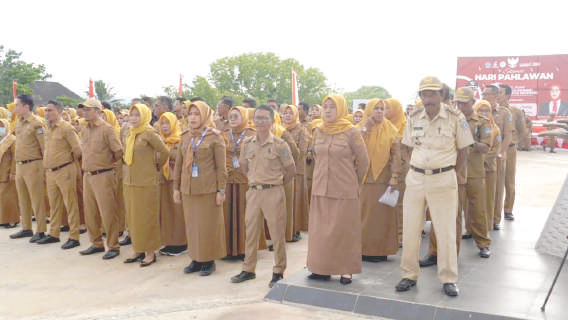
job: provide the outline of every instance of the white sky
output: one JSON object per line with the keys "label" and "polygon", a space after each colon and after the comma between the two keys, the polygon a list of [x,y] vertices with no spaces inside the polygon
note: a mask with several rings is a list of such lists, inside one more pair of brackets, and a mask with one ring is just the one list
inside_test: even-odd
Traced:
{"label": "white sky", "polygon": [[402,0],[382,1],[308,1],[259,1],[245,0],[223,1],[206,0],[198,1],[128,1],[124,0],[70,1],[19,1],[1,1],[0,45],[23,52],[24,61],[44,64],[53,76],[51,80],[60,82],[82,96],[87,89],[89,77],[109,82],[119,97],[128,98],[145,94],[152,96],[162,94],[165,86],[178,84],[180,72],[188,84],[197,75],[207,75],[210,64],[219,58],[249,52],[275,52],[281,59],[294,58],[306,67],[317,67],[326,75],[331,86],[351,92],[363,85],[381,85],[404,104],[412,102],[420,79],[428,75],[435,75],[451,86],[455,85],[457,56],[511,56],[541,54],[568,54],[568,41],[564,36],[568,28],[568,1],[485,1],[406,1]]}

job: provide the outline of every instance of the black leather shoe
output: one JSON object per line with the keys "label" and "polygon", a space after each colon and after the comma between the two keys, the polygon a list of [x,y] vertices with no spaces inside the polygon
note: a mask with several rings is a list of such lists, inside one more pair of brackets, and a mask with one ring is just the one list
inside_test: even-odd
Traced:
{"label": "black leather shoe", "polygon": [[347,277],[342,275],[340,278],[340,284],[344,285],[351,284],[352,282],[352,276]]}
{"label": "black leather shoe", "polygon": [[129,263],[133,263],[141,261],[145,258],[145,253],[142,253],[137,256],[133,258],[127,258],[126,260],[122,261],[127,264]]}
{"label": "black leather shoe", "polygon": [[104,260],[109,260],[114,258],[118,256],[119,256],[120,253],[119,250],[113,249],[109,250],[108,250],[102,258]]}
{"label": "black leather shoe", "polygon": [[34,234],[30,240],[28,241],[31,243],[35,243],[44,238],[45,237],[46,237],[44,232],[41,232]]}
{"label": "black leather shoe", "polygon": [[491,254],[491,252],[489,248],[481,248],[479,254],[480,257],[483,258],[489,258]]}
{"label": "black leather shoe", "polygon": [[91,246],[88,249],[81,251],[80,252],[81,255],[91,255],[97,253],[103,252],[105,251],[104,247],[99,248]]}
{"label": "black leather shoe", "polygon": [[32,230],[21,230],[16,233],[11,235],[10,236],[11,239],[17,239],[27,237],[32,237],[33,235],[33,234]]}
{"label": "black leather shoe", "polygon": [[444,284],[443,285],[443,290],[446,295],[451,297],[455,297],[458,296],[459,292],[459,290],[456,283],[446,283]]}
{"label": "black leather shoe", "polygon": [[122,246],[130,245],[132,242],[131,243],[131,238],[128,236],[126,236],[123,240],[119,242],[119,245]]}
{"label": "black leather shoe", "polygon": [[154,256],[152,260],[148,261],[146,261],[142,260],[140,263],[140,267],[145,267],[149,266],[154,263],[157,262],[157,256],[154,252]]}
{"label": "black leather shoe", "polygon": [[513,213],[504,213],[504,218],[505,220],[514,221],[515,219]]}
{"label": "black leather shoe", "polygon": [[70,249],[75,247],[80,246],[80,242],[77,240],[72,239],[68,239],[66,243],[61,246],[62,249],[67,250],[65,249]]}
{"label": "black leather shoe", "polygon": [[283,279],[283,274],[273,273],[272,280],[269,282],[268,287],[271,288],[279,281],[282,279]]}
{"label": "black leather shoe", "polygon": [[16,223],[8,223],[3,227],[6,229],[10,229],[15,228],[18,224],[18,222],[14,222]]}
{"label": "black leather shoe", "polygon": [[199,271],[199,275],[202,276],[207,276],[211,275],[216,269],[214,260],[209,262],[206,262],[202,264],[201,270]]}
{"label": "black leather shoe", "polygon": [[83,234],[87,232],[87,229],[80,229],[79,232],[81,234]]}
{"label": "black leather shoe", "polygon": [[363,261],[371,262],[375,263],[387,261],[387,256],[363,256]]}
{"label": "black leather shoe", "polygon": [[461,238],[465,240],[466,239],[471,239],[473,236],[470,234],[463,234]]}
{"label": "black leather shoe", "polygon": [[308,275],[308,279],[313,280],[322,280],[326,281],[331,279],[331,276],[329,275],[322,275],[314,273],[310,273],[312,274]]}
{"label": "black leather shoe", "polygon": [[502,229],[502,226],[499,224],[494,224],[493,226],[493,230],[497,231]]}
{"label": "black leather shoe", "polygon": [[419,266],[422,267],[427,267],[432,266],[437,264],[437,256],[432,254],[428,254],[427,256],[422,259],[419,260]]}
{"label": "black leather shoe", "polygon": [[60,232],[68,232],[70,231],[70,227],[68,226],[61,226],[60,228]]}
{"label": "black leather shoe", "polygon": [[273,245],[269,245],[268,247],[268,251],[273,252],[274,250],[274,249]]}
{"label": "black leather shoe", "polygon": [[36,244],[45,244],[56,243],[60,242],[60,239],[52,236],[50,235],[48,235],[44,237],[36,242]]}
{"label": "black leather shoe", "polygon": [[241,273],[237,275],[232,277],[231,280],[232,283],[240,283],[249,280],[255,279],[256,277],[255,273],[243,271]]}
{"label": "black leather shoe", "polygon": [[200,271],[202,266],[202,263],[196,261],[192,261],[188,266],[184,268],[184,273],[188,274]]}
{"label": "black leather shoe", "polygon": [[416,285],[416,281],[405,278],[403,278],[396,286],[395,288],[397,292],[404,292],[409,290]]}
{"label": "black leather shoe", "polygon": [[301,238],[300,232],[296,232],[298,233],[295,233],[291,241],[290,242],[297,242],[302,239]]}

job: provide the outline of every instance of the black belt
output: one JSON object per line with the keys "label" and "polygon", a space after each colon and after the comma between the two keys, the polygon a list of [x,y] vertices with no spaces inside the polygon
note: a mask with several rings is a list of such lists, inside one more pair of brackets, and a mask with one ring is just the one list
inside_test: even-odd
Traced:
{"label": "black belt", "polygon": [[449,171],[454,169],[455,166],[450,166],[442,168],[434,169],[423,169],[417,168],[411,165],[410,168],[411,168],[415,171],[422,174],[429,175],[437,174]]}
{"label": "black belt", "polygon": [[17,162],[17,164],[21,165],[29,163],[35,161],[42,160],[41,158],[39,159],[35,159],[25,160]]}
{"label": "black belt", "polygon": [[54,172],[59,170],[71,164],[73,162],[68,162],[66,163],[65,163],[61,165],[54,168],[48,169],[45,170],[48,172]]}
{"label": "black belt", "polygon": [[110,168],[106,169],[102,169],[94,171],[86,172],[87,175],[96,175],[106,172],[114,170],[112,169],[114,168]]}
{"label": "black belt", "polygon": [[513,147],[517,145],[515,143],[511,143],[510,145],[509,143],[509,147]]}
{"label": "black belt", "polygon": [[279,186],[280,185],[261,184],[263,185],[258,184],[260,185],[252,185],[251,184],[250,189],[255,190],[263,190],[268,189]]}

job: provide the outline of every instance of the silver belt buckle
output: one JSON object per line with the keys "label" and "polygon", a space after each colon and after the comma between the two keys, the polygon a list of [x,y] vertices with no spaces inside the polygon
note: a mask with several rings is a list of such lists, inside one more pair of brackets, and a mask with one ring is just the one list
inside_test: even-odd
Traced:
{"label": "silver belt buckle", "polygon": [[431,175],[433,174],[433,170],[429,169],[425,169],[425,171],[424,169],[425,175]]}
{"label": "silver belt buckle", "polygon": [[255,185],[254,184],[253,189],[258,191],[262,190],[262,185]]}

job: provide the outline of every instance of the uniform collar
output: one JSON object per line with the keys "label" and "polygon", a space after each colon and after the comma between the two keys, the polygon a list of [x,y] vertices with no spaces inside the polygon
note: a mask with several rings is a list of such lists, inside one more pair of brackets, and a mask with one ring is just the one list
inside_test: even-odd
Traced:
{"label": "uniform collar", "polygon": [[[274,136],[270,131],[269,135],[265,141],[261,146],[262,146],[269,143],[272,144],[274,143]],[[255,143],[258,142],[258,137],[256,134],[253,139],[253,140]]]}
{"label": "uniform collar", "polygon": [[[433,121],[437,119],[438,117],[443,118],[448,118],[448,112],[446,109],[446,105],[442,103],[441,102],[439,113],[430,121]],[[426,114],[426,109],[425,106],[421,112],[420,117],[421,118],[425,118],[429,119],[427,112]]]}
{"label": "uniform collar", "polygon": [[61,126],[61,125],[63,121],[60,117],[57,121],[52,124],[48,122],[49,126],[53,128],[60,126]]}
{"label": "uniform collar", "polygon": [[92,127],[95,126],[97,127],[103,124],[104,120],[103,120],[100,118],[97,119],[97,120],[90,122],[88,122],[88,127]]}

